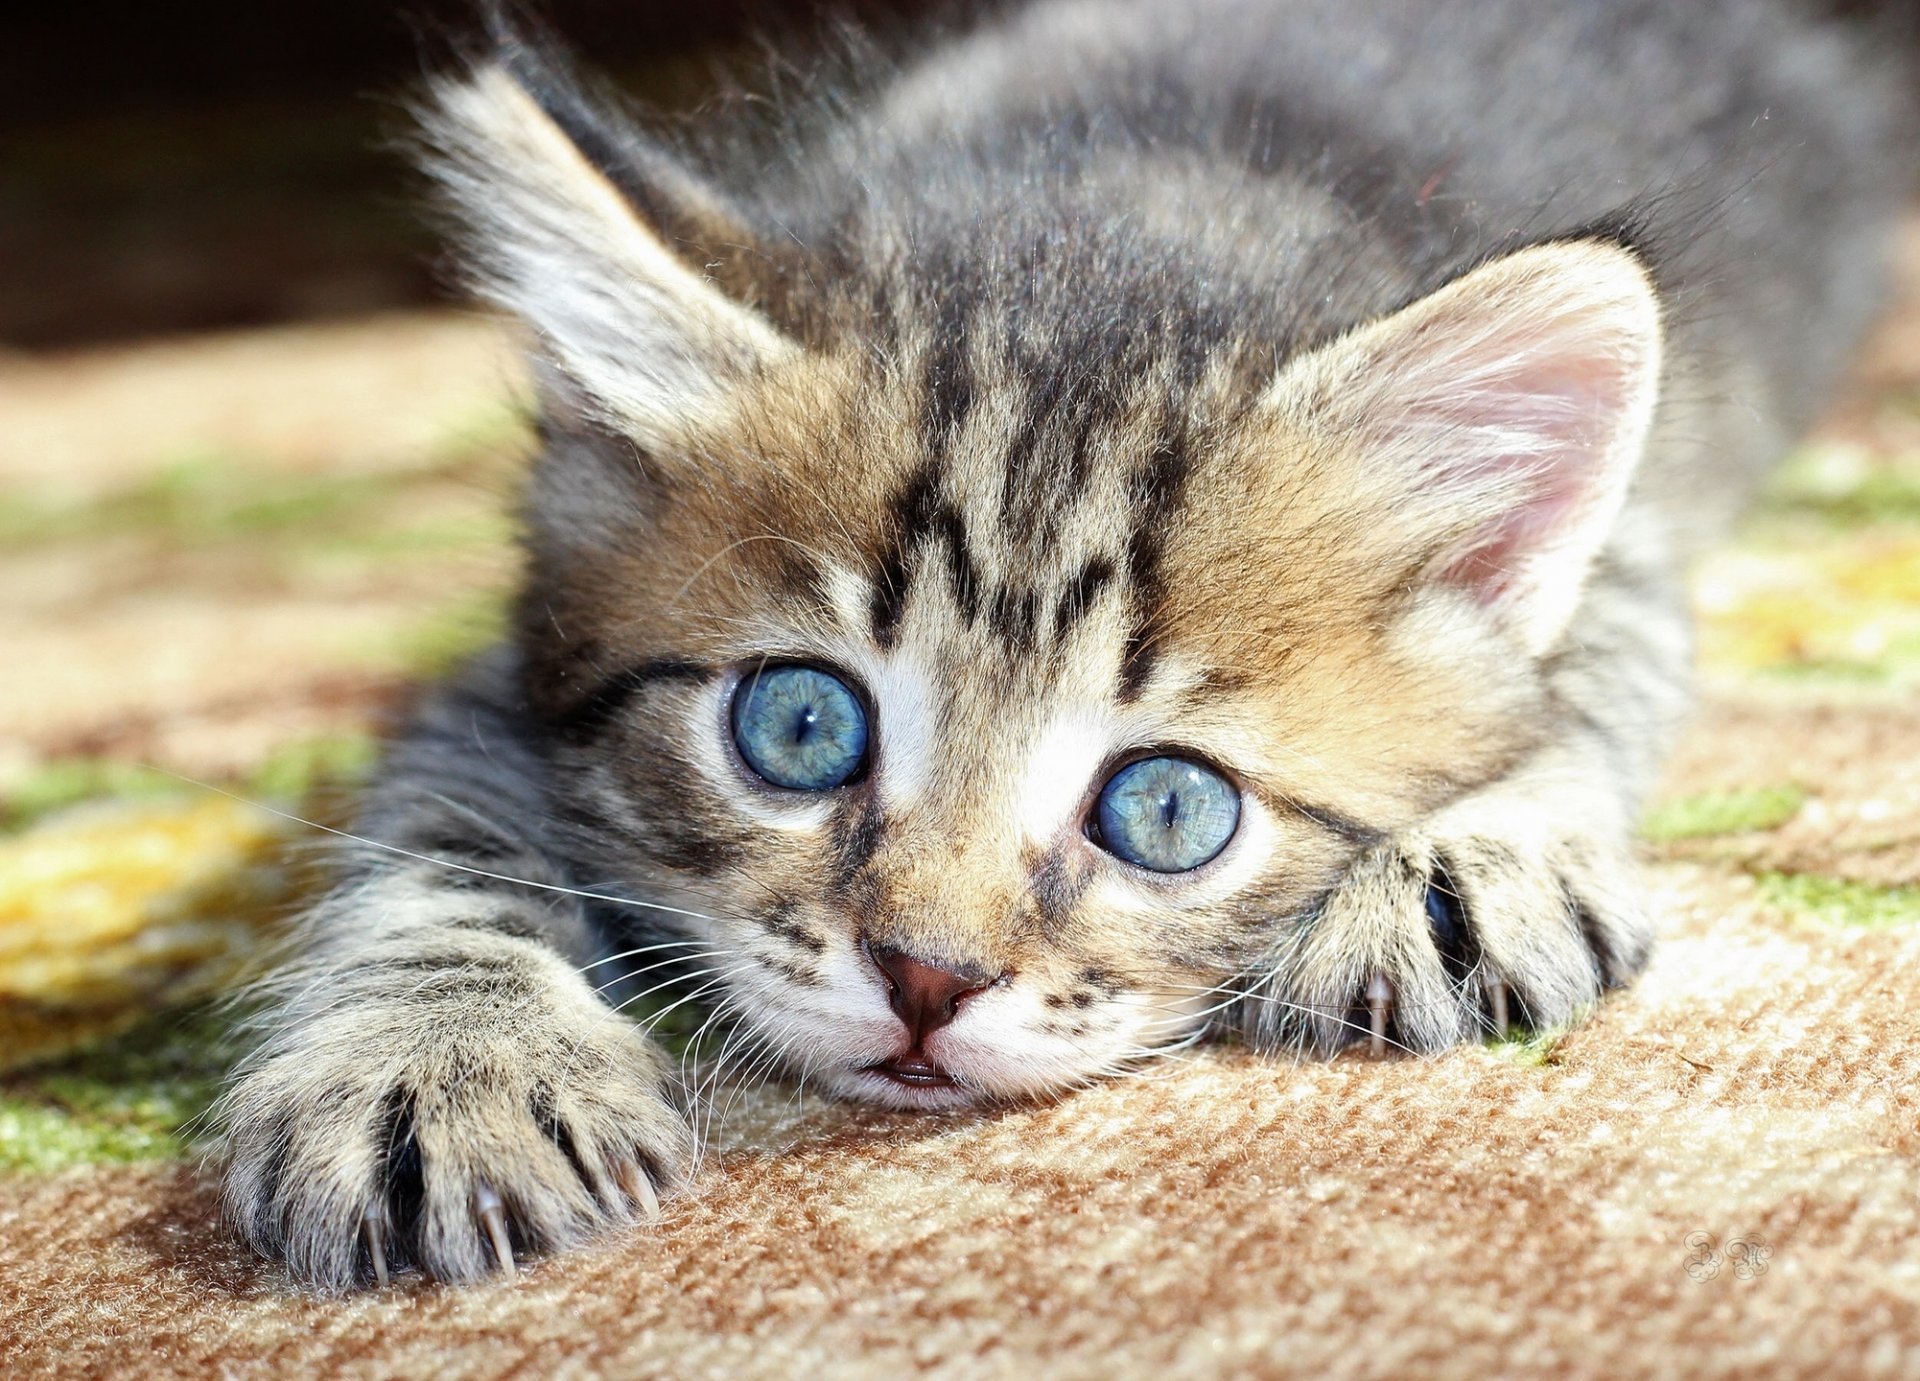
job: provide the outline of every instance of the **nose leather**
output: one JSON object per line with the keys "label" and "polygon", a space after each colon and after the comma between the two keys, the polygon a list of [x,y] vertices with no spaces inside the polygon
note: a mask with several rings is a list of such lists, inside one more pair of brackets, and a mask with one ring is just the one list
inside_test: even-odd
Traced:
{"label": "nose leather", "polygon": [[888,982],[890,1005],[907,1027],[916,1051],[926,1036],[955,1020],[961,1001],[993,984],[994,978],[976,966],[949,967],[924,961],[895,948],[872,947],[869,954]]}

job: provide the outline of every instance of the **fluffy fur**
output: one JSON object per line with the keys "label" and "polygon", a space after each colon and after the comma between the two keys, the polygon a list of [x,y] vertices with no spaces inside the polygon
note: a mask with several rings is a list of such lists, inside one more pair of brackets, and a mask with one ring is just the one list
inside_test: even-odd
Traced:
{"label": "fluffy fur", "polygon": [[[586,97],[552,55],[509,34],[477,65],[434,85],[428,163],[467,219],[476,287],[531,330],[545,441],[526,504],[528,566],[514,637],[432,698],[375,786],[345,873],[268,1008],[266,1038],[225,1099],[228,1212],[250,1242],[324,1287],[363,1281],[406,1259],[454,1280],[637,1216],[688,1174],[692,1143],[661,1057],[595,990],[627,971],[632,993],[682,971],[750,1057],[847,1096],[927,1108],[1052,1093],[1213,1030],[1332,1051],[1356,1035],[1430,1052],[1510,1022],[1560,1024],[1641,967],[1651,935],[1631,878],[1636,805],[1686,699],[1682,566],[1812,409],[1872,302],[1877,239],[1898,200],[1895,98],[1836,34],[1761,0],[1356,6],[1341,0],[1053,0],[952,37],[832,115],[703,161]],[[775,791],[742,766],[725,728],[732,688],[769,659],[830,665],[867,699],[876,743],[870,772],[829,794]],[[1096,847],[1085,821],[1101,782],[1147,749],[1214,763],[1242,792],[1240,829],[1220,857],[1187,875],[1146,874]],[[953,1082],[912,1088],[871,1069],[912,1045],[872,954],[894,950],[981,980],[923,1050]]]}

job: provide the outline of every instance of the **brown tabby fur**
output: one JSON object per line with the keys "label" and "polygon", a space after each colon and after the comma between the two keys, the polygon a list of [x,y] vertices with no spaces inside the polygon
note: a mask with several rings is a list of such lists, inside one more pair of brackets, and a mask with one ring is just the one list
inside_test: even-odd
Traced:
{"label": "brown tabby fur", "polygon": [[[470,70],[440,80],[425,121],[430,164],[468,224],[475,287],[530,328],[545,444],[526,501],[528,567],[512,638],[430,699],[372,793],[346,873],[266,1007],[266,1038],[223,1102],[229,1216],[254,1245],[320,1285],[341,1288],[409,1261],[456,1280],[646,1213],[691,1172],[698,1095],[605,999],[645,998],[675,976],[709,1003],[707,1055],[903,1107],[942,1107],[1051,1094],[1215,1031],[1330,1052],[1355,1039],[1429,1052],[1513,1023],[1561,1024],[1640,968],[1652,936],[1632,880],[1632,818],[1686,699],[1682,567],[1809,411],[1871,300],[1874,238],[1895,204],[1893,101],[1833,34],[1762,2],[1615,0],[1518,15],[1488,0],[1356,9],[1328,0],[1211,0],[1191,6],[1056,1],[980,28],[771,146],[742,143],[731,181],[588,100],[550,55],[509,32]],[[831,792],[772,788],[734,750],[727,706],[741,680],[774,661],[825,666],[863,697],[874,737],[867,771]],[[1148,753],[1208,762],[1240,792],[1239,830],[1216,858],[1182,874],[1149,873],[1105,849],[1088,824],[1103,782]],[[979,980],[950,1023],[919,1040],[890,1009],[886,952]],[[936,1062],[947,1082],[905,1084],[878,1067],[911,1054]]]}

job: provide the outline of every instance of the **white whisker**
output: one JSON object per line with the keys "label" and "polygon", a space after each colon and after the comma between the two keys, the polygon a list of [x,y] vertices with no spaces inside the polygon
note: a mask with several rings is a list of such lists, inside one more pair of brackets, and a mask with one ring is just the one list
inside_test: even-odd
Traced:
{"label": "white whisker", "polygon": [[527,888],[718,924],[720,918],[700,912],[613,894],[530,880],[440,858],[370,838],[348,830],[333,827],[212,784],[150,764],[139,764],[143,768],[259,809],[277,817],[334,837],[358,843],[393,855],[468,874]]}

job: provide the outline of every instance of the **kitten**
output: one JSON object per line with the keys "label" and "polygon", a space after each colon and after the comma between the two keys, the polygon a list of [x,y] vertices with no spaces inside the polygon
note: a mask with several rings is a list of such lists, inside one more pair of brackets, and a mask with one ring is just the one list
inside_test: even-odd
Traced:
{"label": "kitten", "polygon": [[689,1175],[694,1143],[661,1051],[599,993],[621,971],[630,995],[682,970],[756,1054],[844,1097],[930,1110],[1060,1091],[1207,1032],[1331,1053],[1355,1038],[1433,1052],[1512,1023],[1565,1024],[1644,965],[1651,935],[1630,860],[1636,807],[1688,698],[1684,567],[1815,409],[1874,302],[1879,244],[1900,200],[1897,99],[1839,34],[1762,0],[1430,0],[1415,7],[1332,0],[1053,1],[1001,17],[795,116],[784,136],[682,148],[588,97],[550,51],[511,34],[431,91],[427,162],[465,219],[474,284],[529,328],[544,442],[525,504],[527,566],[513,636],[427,699],[372,788],[337,891],[314,911],[265,1017],[266,1037],[222,1101],[228,1213],[248,1242],[322,1288],[385,1279],[402,1260],[457,1281],[642,1217]]}

